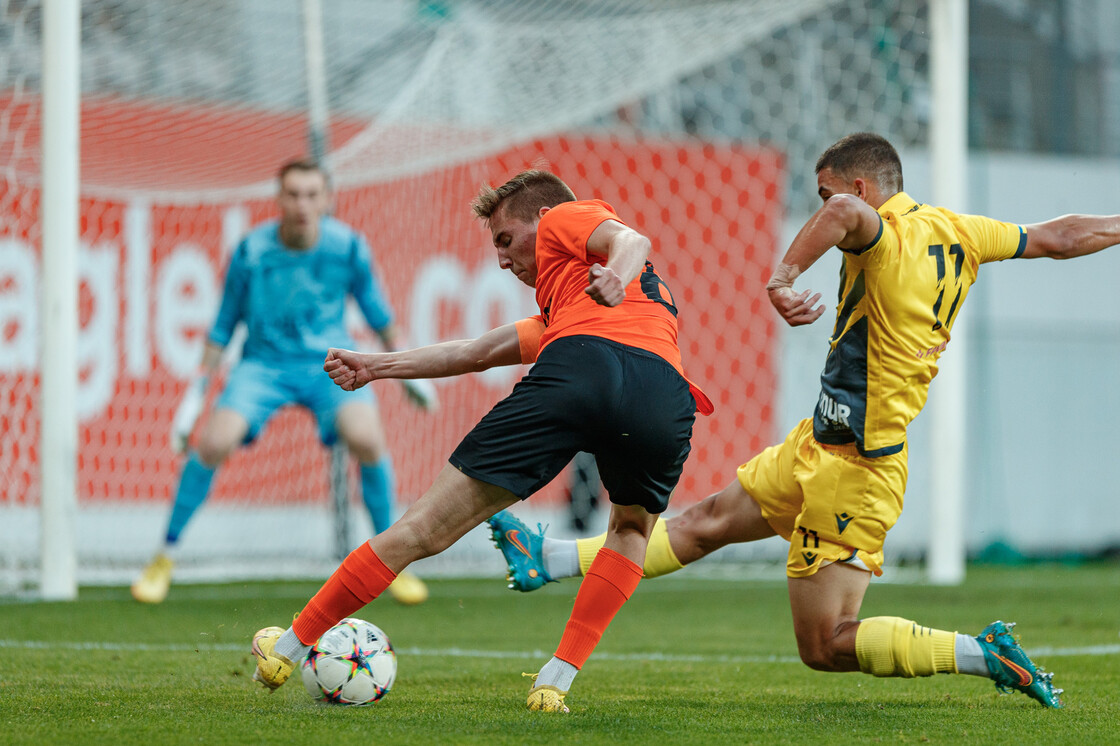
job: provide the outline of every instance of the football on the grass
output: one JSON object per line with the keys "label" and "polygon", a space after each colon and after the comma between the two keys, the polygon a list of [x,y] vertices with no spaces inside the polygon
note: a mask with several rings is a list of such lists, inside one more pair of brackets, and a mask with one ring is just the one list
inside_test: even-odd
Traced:
{"label": "football on the grass", "polygon": [[386,634],[374,624],[361,619],[347,618],[328,630],[312,647],[302,664],[301,674],[304,686],[313,698],[332,704],[351,705],[368,705],[378,701],[390,691],[395,679],[397,668],[396,655]]}

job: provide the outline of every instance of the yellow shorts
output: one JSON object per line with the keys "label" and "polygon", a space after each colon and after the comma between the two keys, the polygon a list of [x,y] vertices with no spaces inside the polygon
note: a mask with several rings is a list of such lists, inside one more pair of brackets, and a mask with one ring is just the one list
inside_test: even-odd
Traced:
{"label": "yellow shorts", "polygon": [[882,575],[883,544],[887,532],[896,522],[901,512],[907,476],[907,449],[889,456],[869,458],[859,454],[854,443],[838,446],[820,444],[813,436],[811,418],[799,423],[781,444],[768,448],[737,470],[738,481],[760,506],[764,517],[776,532],[791,542],[787,565],[787,576],[802,577],[814,574],[820,567],[833,562],[861,563],[877,575]]}

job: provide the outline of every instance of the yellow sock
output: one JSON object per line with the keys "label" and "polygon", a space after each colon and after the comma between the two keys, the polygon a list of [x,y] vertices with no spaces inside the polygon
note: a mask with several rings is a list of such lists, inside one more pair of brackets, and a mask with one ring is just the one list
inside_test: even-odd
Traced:
{"label": "yellow sock", "polygon": [[668,574],[682,569],[684,565],[680,562],[673,551],[669,540],[666,522],[659,517],[651,534],[643,567],[644,577],[650,578]]}
{"label": "yellow sock", "polygon": [[856,653],[862,672],[881,677],[907,677],[928,676],[938,673],[957,673],[955,657],[955,633],[920,626],[909,620],[896,617],[873,617],[861,621],[856,636]]}
{"label": "yellow sock", "polygon": [[[651,578],[675,572],[684,566],[677,558],[671,547],[664,519],[658,518],[651,535],[643,568],[644,577]],[[577,540],[577,550],[579,555],[580,571],[581,575],[586,575],[587,571],[599,550],[605,543],[606,533],[597,536]]]}
{"label": "yellow sock", "polygon": [[579,539],[577,541],[577,549],[579,558],[580,576],[586,576],[588,570],[599,549],[603,547],[607,535],[604,533],[597,536]]}

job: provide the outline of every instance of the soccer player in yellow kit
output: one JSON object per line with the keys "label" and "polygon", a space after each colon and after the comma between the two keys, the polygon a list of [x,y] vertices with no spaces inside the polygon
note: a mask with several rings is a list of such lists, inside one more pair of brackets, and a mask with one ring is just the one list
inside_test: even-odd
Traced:
{"label": "soccer player in yellow kit", "polygon": [[[924,627],[900,617],[858,617],[871,574],[881,575],[883,538],[901,513],[907,474],[906,426],[921,411],[953,324],[982,263],[1014,258],[1074,258],[1120,243],[1120,216],[1066,216],[1024,227],[920,204],[903,192],[901,161],[889,142],[876,134],[860,133],[845,137],[827,149],[817,162],[818,192],[824,203],[799,232],[766,287],[773,305],[791,327],[815,322],[823,313],[819,294],[793,291],[794,280],[834,245],[844,254],[836,319],[813,416],[800,422],[782,443],[766,449],[741,467],[728,487],[654,528],[644,566],[646,578],[671,572],[723,546],[778,535],[790,541],[787,572],[794,628],[802,661],[816,670],[908,677],[958,673],[989,677],[1001,690],[1018,689],[1047,707],[1062,706],[1049,674],[1040,673],[1009,633],[1012,625],[994,621],[976,637]],[[511,587],[529,591],[555,578],[582,573],[583,557],[602,541],[595,538],[571,542],[550,541],[502,511],[489,522],[508,563]]]}

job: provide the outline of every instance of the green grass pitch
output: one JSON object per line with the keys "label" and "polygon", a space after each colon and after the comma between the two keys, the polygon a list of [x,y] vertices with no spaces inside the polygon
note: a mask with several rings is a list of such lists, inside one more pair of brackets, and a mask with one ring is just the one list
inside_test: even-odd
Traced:
{"label": "green grass pitch", "polygon": [[5,744],[453,744],[536,744],[1015,743],[1078,744],[1117,743],[1120,722],[1120,564],[1105,563],[1017,568],[972,568],[963,587],[942,588],[872,582],[862,614],[903,616],[930,626],[975,633],[995,618],[1016,622],[1024,649],[1066,689],[1064,710],[1047,711],[1021,694],[999,695],[990,681],[957,675],[908,680],[813,672],[798,662],[782,570],[774,568],[769,579],[714,579],[686,572],[644,582],[614,622],[569,694],[570,716],[530,713],[523,708],[528,682],[520,673],[537,670],[555,648],[578,586],[573,580],[530,594],[507,591],[502,580],[432,580],[430,601],[409,609],[381,599],[356,614],[386,629],[399,653],[398,681],[384,700],[367,709],[320,705],[309,698],[296,676],[275,694],[251,682],[250,636],[261,626],[286,623],[318,587],[317,582],[174,586],[167,602],[154,608],[133,603],[126,588],[83,588],[76,603],[0,602],[0,743]]}

